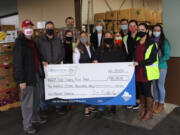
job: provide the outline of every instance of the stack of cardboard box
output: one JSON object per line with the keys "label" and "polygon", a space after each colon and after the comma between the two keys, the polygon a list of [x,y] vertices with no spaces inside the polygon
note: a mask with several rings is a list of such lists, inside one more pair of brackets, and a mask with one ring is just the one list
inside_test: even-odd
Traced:
{"label": "stack of cardboard box", "polygon": [[15,107],[19,106],[19,93],[18,88],[13,78],[13,47],[15,43],[15,40],[17,36],[17,32],[15,30],[15,26],[13,25],[1,25],[0,28],[0,111],[3,111],[8,109],[12,107]]}
{"label": "stack of cardboard box", "polygon": [[112,31],[116,32],[120,30],[120,20],[124,18],[130,20],[134,19],[138,21],[139,23],[142,22],[147,22],[151,24],[149,25],[153,25],[157,23],[162,23],[162,11],[155,11],[148,8],[132,8],[130,9],[125,9],[116,11],[108,12],[110,11],[103,13],[99,13],[95,14],[94,18],[95,22],[97,20],[104,20],[106,25],[106,29]]}

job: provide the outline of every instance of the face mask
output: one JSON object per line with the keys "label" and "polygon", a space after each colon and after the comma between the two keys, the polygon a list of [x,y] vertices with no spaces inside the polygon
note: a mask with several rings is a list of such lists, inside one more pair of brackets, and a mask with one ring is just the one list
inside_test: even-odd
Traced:
{"label": "face mask", "polygon": [[162,32],[153,32],[154,37],[159,37],[161,33]]}
{"label": "face mask", "polygon": [[80,41],[82,44],[86,44],[88,41],[88,37],[82,37],[81,36]]}
{"label": "face mask", "polygon": [[24,29],[24,35],[28,36],[32,36],[33,32],[33,29],[31,28],[26,28],[28,29]]}
{"label": "face mask", "polygon": [[142,38],[148,33],[144,32],[141,31],[137,33],[137,36],[141,38]]}
{"label": "face mask", "polygon": [[113,44],[113,38],[105,38],[104,41],[105,44],[109,44],[109,45]]}
{"label": "face mask", "polygon": [[131,27],[129,28],[130,32],[134,33],[137,29],[136,27]]}
{"label": "face mask", "polygon": [[102,26],[96,26],[96,30],[99,32],[103,31],[102,30]]}
{"label": "face mask", "polygon": [[70,41],[72,41],[72,37],[66,36],[66,41],[72,42]]}
{"label": "face mask", "polygon": [[73,24],[67,24],[67,26],[70,30],[71,29],[73,28]]}
{"label": "face mask", "polygon": [[46,29],[46,33],[50,36],[53,36],[54,34],[54,29]]}
{"label": "face mask", "polygon": [[128,25],[121,25],[121,29],[123,30],[127,30],[128,29]]}

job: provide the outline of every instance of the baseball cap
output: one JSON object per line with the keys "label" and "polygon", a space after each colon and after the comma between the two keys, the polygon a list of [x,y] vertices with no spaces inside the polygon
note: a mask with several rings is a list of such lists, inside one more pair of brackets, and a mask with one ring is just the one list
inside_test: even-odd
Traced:
{"label": "baseball cap", "polygon": [[35,26],[34,25],[31,21],[32,20],[27,20],[27,19],[23,21],[21,27],[25,27],[29,25]]}

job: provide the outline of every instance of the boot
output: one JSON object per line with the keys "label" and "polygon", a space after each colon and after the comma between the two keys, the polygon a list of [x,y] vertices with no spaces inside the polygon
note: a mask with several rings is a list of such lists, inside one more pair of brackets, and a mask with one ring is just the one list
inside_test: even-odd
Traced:
{"label": "boot", "polygon": [[156,114],[158,107],[159,103],[157,102],[155,102],[153,106],[153,112],[155,112]]}
{"label": "boot", "polygon": [[141,119],[143,120],[147,120],[151,119],[153,115],[152,116],[153,106],[153,99],[151,97],[147,97],[149,98],[146,98],[147,108],[147,112],[143,118]]}
{"label": "boot", "polygon": [[164,108],[164,104],[160,103],[159,103],[156,113],[161,113],[162,112]]}
{"label": "boot", "polygon": [[141,107],[141,111],[139,115],[138,116],[139,119],[142,119],[144,117],[146,109],[145,111],[145,96],[141,95],[140,97]]}

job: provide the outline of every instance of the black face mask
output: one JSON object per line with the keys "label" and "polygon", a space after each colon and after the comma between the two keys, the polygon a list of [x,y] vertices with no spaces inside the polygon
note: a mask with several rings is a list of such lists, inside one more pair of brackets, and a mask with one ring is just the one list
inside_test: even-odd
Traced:
{"label": "black face mask", "polygon": [[67,37],[65,37],[66,41],[72,42],[70,41],[72,41],[72,37],[65,36]]}
{"label": "black face mask", "polygon": [[143,37],[148,33],[144,32],[141,31],[137,33],[137,37],[143,38]]}
{"label": "black face mask", "polygon": [[105,38],[104,41],[105,45],[106,44],[112,45],[113,43],[113,38]]}
{"label": "black face mask", "polygon": [[53,36],[54,34],[54,29],[46,29],[46,33],[50,36]]}

